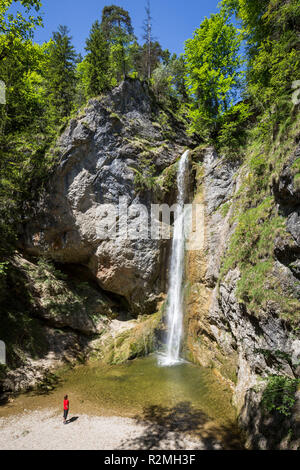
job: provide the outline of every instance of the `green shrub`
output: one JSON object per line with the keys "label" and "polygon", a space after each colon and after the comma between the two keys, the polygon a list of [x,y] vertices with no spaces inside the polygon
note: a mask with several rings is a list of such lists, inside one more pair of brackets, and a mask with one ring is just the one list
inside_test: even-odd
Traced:
{"label": "green shrub", "polygon": [[229,110],[219,117],[218,128],[218,135],[216,139],[216,146],[218,151],[230,159],[240,159],[243,154],[242,148],[246,142],[248,122],[251,115],[250,105],[243,103],[238,103],[230,108]]}
{"label": "green shrub", "polygon": [[263,393],[262,401],[262,405],[264,410],[270,413],[277,413],[286,416],[290,416],[293,407],[295,402],[295,394],[297,390],[297,387],[300,382],[299,379],[293,379],[286,377],[278,375],[270,375],[268,379],[267,385]]}
{"label": "green shrub", "polygon": [[140,154],[138,163],[139,165],[139,169],[131,167],[131,169],[135,174],[134,179],[134,183],[137,191],[142,191],[146,189],[150,190],[154,190],[157,185],[156,178],[155,174],[156,170],[155,166],[152,161],[152,155],[150,151],[145,151]]}

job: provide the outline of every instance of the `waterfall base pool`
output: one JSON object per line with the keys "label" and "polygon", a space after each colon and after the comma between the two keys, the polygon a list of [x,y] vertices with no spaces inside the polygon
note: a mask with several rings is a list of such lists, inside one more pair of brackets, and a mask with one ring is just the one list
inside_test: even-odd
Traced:
{"label": "waterfall base pool", "polygon": [[188,363],[183,363],[169,367],[159,367],[156,355],[152,355],[146,358],[138,359],[122,365],[108,366],[95,362],[70,369],[61,369],[58,374],[60,382],[52,392],[32,392],[20,395],[10,403],[0,407],[0,416],[8,416],[36,409],[51,408],[60,409],[64,393],[69,394],[71,414],[83,414],[103,416],[114,416],[135,417],[156,423],[160,427],[166,427],[171,430],[189,433],[198,437],[210,439],[214,438],[221,441],[225,449],[241,448],[241,438],[237,425],[235,411],[231,403],[232,394],[230,390],[211,369],[207,369]]}

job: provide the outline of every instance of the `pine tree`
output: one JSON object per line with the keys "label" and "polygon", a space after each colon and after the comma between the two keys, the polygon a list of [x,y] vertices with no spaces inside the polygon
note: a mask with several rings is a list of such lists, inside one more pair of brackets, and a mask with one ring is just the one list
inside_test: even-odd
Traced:
{"label": "pine tree", "polygon": [[75,92],[76,76],[76,62],[77,56],[74,48],[71,42],[72,39],[66,26],[59,26],[58,31],[53,33],[52,43],[49,49],[49,63],[47,73],[47,81],[48,97],[50,105],[55,114],[62,118],[68,116],[72,110],[73,100]]}
{"label": "pine tree", "polygon": [[86,57],[88,65],[88,81],[87,90],[89,96],[95,96],[108,89],[110,85],[110,75],[109,52],[109,45],[98,20],[93,24],[89,37],[86,42],[86,50],[88,53]]}
{"label": "pine tree", "polygon": [[113,68],[115,68],[118,82],[122,76],[126,79],[127,71],[127,63],[129,60],[129,45],[135,38],[133,33],[133,29],[130,16],[128,12],[122,8],[114,5],[103,8],[102,17],[101,28],[105,38],[110,43],[111,60]]}

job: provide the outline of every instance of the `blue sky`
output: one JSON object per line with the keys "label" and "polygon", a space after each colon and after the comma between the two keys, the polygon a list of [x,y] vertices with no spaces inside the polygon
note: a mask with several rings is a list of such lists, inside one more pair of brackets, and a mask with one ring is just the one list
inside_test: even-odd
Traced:
{"label": "blue sky", "polygon": [[[121,6],[130,12],[136,36],[141,40],[142,32],[142,26],[145,15],[145,0],[113,0],[109,1],[99,0],[42,0],[43,6],[42,10],[44,21],[44,28],[39,28],[35,35],[36,42],[41,43],[50,39],[52,32],[56,30],[59,24],[66,25],[70,28],[76,50],[84,54],[85,41],[89,33],[92,23],[97,19],[101,19],[101,14],[102,10],[105,5],[115,4]],[[153,31],[154,35],[159,41],[163,48],[167,48],[172,52],[181,53],[184,49],[184,41],[192,36],[193,32],[200,24],[203,20],[205,16],[209,16],[217,11],[218,0],[151,0],[152,13],[153,19]]]}

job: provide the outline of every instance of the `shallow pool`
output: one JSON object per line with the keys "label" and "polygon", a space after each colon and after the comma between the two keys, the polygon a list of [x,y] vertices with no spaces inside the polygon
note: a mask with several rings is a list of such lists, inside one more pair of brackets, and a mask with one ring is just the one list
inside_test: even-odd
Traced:
{"label": "shallow pool", "polygon": [[231,403],[232,394],[228,386],[210,369],[203,368],[190,363],[183,363],[170,367],[160,367],[156,355],[152,355],[146,358],[138,359],[122,365],[114,366],[109,366],[94,362],[87,365],[77,366],[72,369],[61,369],[58,374],[60,382],[54,390],[48,393],[29,392],[16,397],[13,402],[0,407],[0,416],[7,416],[29,410],[45,408],[61,409],[64,394],[69,394],[71,414],[80,414],[135,417],[155,423],[159,426],[167,426],[170,430],[187,432],[204,437],[215,437],[225,442],[226,449],[240,447],[240,436],[237,428],[235,411]]}

